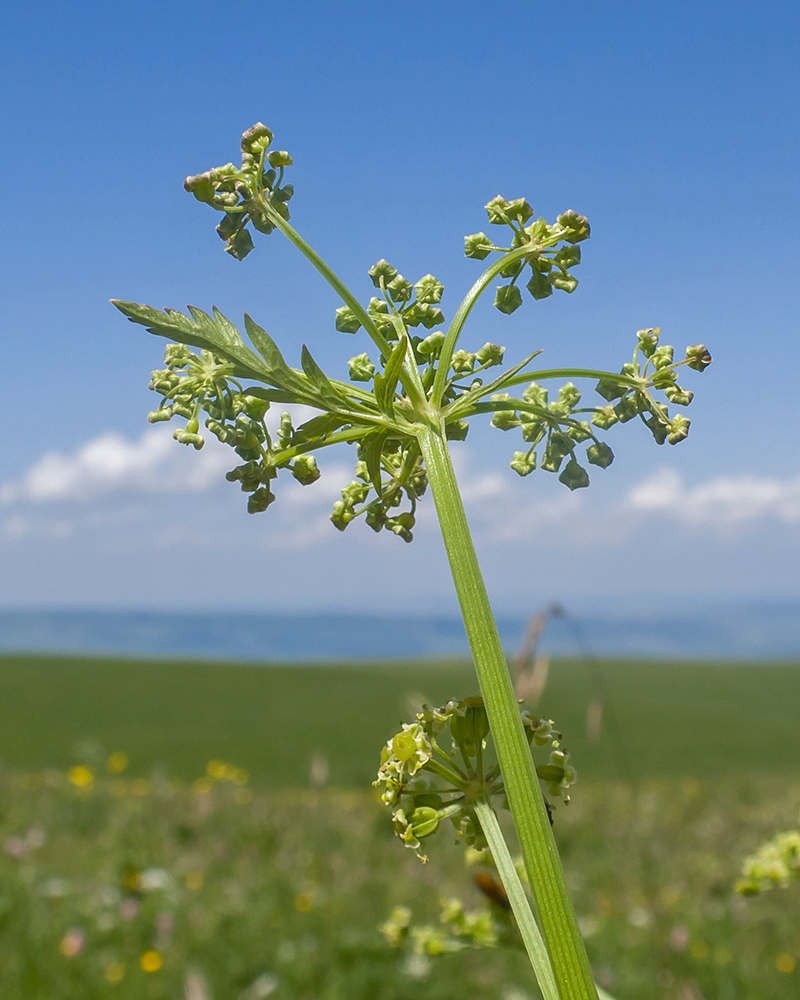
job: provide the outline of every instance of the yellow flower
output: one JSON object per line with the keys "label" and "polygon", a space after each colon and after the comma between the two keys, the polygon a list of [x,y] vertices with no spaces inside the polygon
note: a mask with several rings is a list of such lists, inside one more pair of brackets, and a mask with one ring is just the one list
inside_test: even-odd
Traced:
{"label": "yellow flower", "polygon": [[210,760],[206,767],[206,773],[211,780],[222,781],[227,777],[228,767],[224,762],[217,760]]}
{"label": "yellow flower", "polygon": [[204,777],[196,779],[193,785],[193,789],[196,794],[203,795],[210,794],[212,787],[211,779]]}
{"label": "yellow flower", "polygon": [[118,751],[110,755],[106,763],[107,770],[113,774],[118,774],[125,770],[129,762],[128,756],[124,752]]}
{"label": "yellow flower", "polygon": [[294,905],[297,911],[303,913],[309,912],[313,906],[313,898],[307,893],[298,893],[295,898]]}
{"label": "yellow flower", "polygon": [[186,874],[185,883],[187,888],[193,891],[199,890],[204,885],[204,876],[202,872],[196,871],[192,871]]}
{"label": "yellow flower", "polygon": [[152,973],[156,972],[162,968],[163,962],[161,954],[154,950],[148,950],[141,955],[140,960],[140,965],[143,971],[147,973]]}
{"label": "yellow flower", "polygon": [[92,770],[85,766],[81,765],[70,768],[67,775],[69,781],[77,788],[88,788],[92,785],[94,778],[94,774]]}
{"label": "yellow flower", "polygon": [[106,980],[111,983],[117,983],[123,978],[125,973],[123,965],[117,961],[113,961],[106,966],[104,973]]}
{"label": "yellow flower", "polygon": [[776,960],[776,967],[779,972],[786,974],[790,974],[796,969],[796,962],[794,958],[791,954],[784,952],[779,955]]}

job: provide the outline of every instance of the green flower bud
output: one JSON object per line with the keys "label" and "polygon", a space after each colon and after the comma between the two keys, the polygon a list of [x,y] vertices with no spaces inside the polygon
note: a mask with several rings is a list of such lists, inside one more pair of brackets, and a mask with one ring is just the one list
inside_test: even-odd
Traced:
{"label": "green flower bud", "polygon": [[614,406],[614,412],[618,420],[622,423],[627,422],[637,416],[640,411],[636,398],[632,395],[628,395]]}
{"label": "green flower bud", "polygon": [[560,249],[554,256],[554,260],[567,270],[580,264],[581,260],[581,248],[576,245],[569,245]]}
{"label": "green flower bud", "polygon": [[430,329],[444,322],[444,317],[441,311],[433,305],[415,302],[403,312],[403,320],[407,326],[414,327],[421,325],[428,329]]}
{"label": "green flower bud", "polygon": [[522,396],[525,401],[546,409],[548,400],[548,390],[537,383],[533,382],[524,391]]}
{"label": "green flower bud", "polygon": [[704,371],[712,362],[712,358],[708,350],[704,344],[687,347],[685,358],[687,362],[687,366],[700,372]]}
{"label": "green flower bud", "polygon": [[619,421],[613,405],[604,407],[600,407],[596,409],[591,419],[592,424],[606,430]]}
{"label": "green flower bud", "polygon": [[439,826],[440,820],[439,812],[431,807],[423,806],[417,808],[409,819],[409,828],[412,835],[420,840],[432,835],[436,832]]}
{"label": "green flower bud", "polygon": [[275,499],[275,497],[267,487],[261,487],[254,492],[248,499],[247,509],[250,514],[264,512]]}
{"label": "green flower bud", "polygon": [[506,225],[510,223],[512,217],[508,214],[511,203],[501,196],[498,195],[484,206],[491,224],[498,225]]}
{"label": "green flower bud", "polygon": [[651,360],[655,369],[659,370],[667,367],[673,363],[674,348],[669,345],[664,345],[658,347],[651,356]]}
{"label": "green flower bud", "polygon": [[173,415],[173,411],[171,406],[162,407],[149,413],[148,414],[147,418],[150,423],[155,423],[169,421]]}
{"label": "green flower bud", "polygon": [[355,518],[355,514],[351,507],[343,501],[337,501],[334,504],[330,519],[334,526],[340,531],[344,531],[348,524]]}
{"label": "green flower bud", "polygon": [[488,342],[476,352],[476,358],[480,365],[484,365],[490,367],[502,364],[505,347]]}
{"label": "green flower bud", "polygon": [[559,481],[568,487],[571,491],[575,491],[576,489],[588,487],[590,483],[589,477],[586,471],[579,465],[577,461],[573,458],[567,465],[559,477]]}
{"label": "green flower bud", "polygon": [[570,410],[574,409],[581,400],[581,391],[572,383],[567,383],[559,389],[558,398],[558,402]]}
{"label": "green flower bud", "polygon": [[536,467],[537,457],[535,452],[522,452],[516,451],[513,455],[510,465],[511,469],[516,472],[519,476],[524,477],[530,474]]}
{"label": "green flower bud", "polygon": [[165,349],[165,364],[170,368],[176,368],[186,366],[193,356],[191,351],[187,346],[180,344],[168,344]]}
{"label": "green flower bud", "polygon": [[586,454],[588,462],[602,468],[607,468],[613,462],[614,458],[613,452],[608,445],[603,442],[599,442],[587,448]]}
{"label": "green flower bud", "polygon": [[316,460],[313,455],[299,455],[294,461],[290,467],[291,472],[294,478],[303,485],[308,485],[320,478],[321,473],[317,466]]}
{"label": "green flower bud", "polygon": [[193,408],[186,405],[183,402],[177,401],[172,406],[173,413],[186,419],[191,419],[194,413]]}
{"label": "green flower bud", "polygon": [[475,756],[478,747],[481,746],[489,733],[489,725],[488,718],[482,697],[471,697],[464,700],[465,710],[463,714],[459,713],[451,715],[449,725],[451,737],[463,750],[468,756]]}
{"label": "green flower bud", "polygon": [[242,215],[230,213],[225,215],[220,223],[215,227],[217,232],[221,239],[227,240],[232,237],[242,224]]}
{"label": "green flower bud", "polygon": [[522,426],[522,437],[524,441],[536,444],[541,440],[546,430],[546,424],[542,421],[536,419],[530,414],[520,411],[519,416]]}
{"label": "green flower bud", "polygon": [[382,259],[377,262],[369,269],[368,274],[376,288],[380,287],[381,277],[384,281],[387,286],[397,275],[397,269],[384,259]]}
{"label": "green flower bud", "polygon": [[337,331],[351,334],[355,334],[361,328],[361,323],[350,308],[345,305],[336,309],[335,327]]}
{"label": "green flower bud", "polygon": [[522,297],[519,288],[515,285],[510,285],[506,286],[498,286],[496,292],[494,303],[495,308],[505,314],[510,315],[520,307],[522,303]]}
{"label": "green flower bud", "polygon": [[615,382],[608,379],[600,379],[595,387],[595,391],[606,400],[611,401],[620,397],[626,391],[624,387]]}
{"label": "green flower bud", "polygon": [[648,358],[652,357],[658,345],[659,336],[661,331],[660,328],[649,328],[637,331],[637,335],[639,350]]}
{"label": "green flower bud", "polygon": [[447,440],[462,441],[466,439],[469,429],[469,424],[467,420],[459,419],[461,420],[448,422],[445,427],[445,436]]}
{"label": "green flower bud", "polygon": [[673,385],[677,382],[677,375],[673,368],[662,368],[654,373],[651,379],[652,386],[657,389],[665,389]]}
{"label": "green flower bud", "polygon": [[670,444],[674,445],[685,439],[688,435],[691,421],[685,416],[678,414],[670,421],[667,439]]}
{"label": "green flower bud", "polygon": [[500,272],[500,276],[505,279],[516,278],[524,269],[526,261],[523,259],[513,261],[504,267]]}
{"label": "green flower bud", "polygon": [[592,433],[588,422],[579,422],[570,426],[567,431],[570,438],[577,443],[581,443],[592,437]]}
{"label": "green flower bud", "polygon": [[267,158],[270,165],[274,168],[286,167],[294,164],[291,155],[286,151],[278,151],[276,150],[269,153]]}
{"label": "green flower bud", "polygon": [[588,221],[585,216],[580,215],[572,210],[568,210],[557,217],[558,224],[569,231],[563,238],[569,243],[577,243],[590,238],[590,227]]}
{"label": "green flower bud", "polygon": [[645,425],[650,429],[655,441],[659,446],[665,443],[669,429],[669,424],[653,416],[644,418]]}
{"label": "green flower bud", "polygon": [[[520,425],[520,420],[515,410],[510,408],[495,411],[492,417],[491,425],[499,429],[506,431],[511,429]],[[509,393],[494,394],[490,397],[492,402],[501,402],[510,398]]]}
{"label": "green flower bud", "polygon": [[436,279],[433,275],[427,274],[416,283],[414,287],[417,301],[423,303],[435,304],[440,302],[444,288],[443,284]]}
{"label": "green flower bud", "polygon": [[541,300],[553,295],[553,289],[548,275],[539,271],[535,270],[526,285],[526,287],[535,300]]}
{"label": "green flower bud", "polygon": [[369,382],[373,376],[376,369],[369,357],[365,352],[352,358],[348,361],[349,377],[353,381]]}
{"label": "green flower bud", "polygon": [[493,243],[485,233],[481,232],[464,237],[465,257],[481,260],[485,259],[493,249]]}
{"label": "green flower bud", "polygon": [[198,201],[205,203],[212,203],[217,192],[212,181],[210,172],[205,172],[200,174],[186,177],[184,184],[184,189],[188,192],[193,194]]}
{"label": "green flower bud", "polygon": [[399,274],[387,285],[387,290],[394,302],[398,303],[409,302],[412,296],[412,283]]}
{"label": "green flower bud", "polygon": [[425,337],[417,346],[417,352],[421,355],[433,359],[438,358],[445,341],[445,334],[439,330]]}
{"label": "green flower bud", "polygon": [[173,433],[173,438],[180,443],[187,445],[192,445],[197,450],[201,450],[204,444],[204,440],[202,436],[195,431],[192,431],[176,429]]}
{"label": "green flower bud", "polygon": [[242,134],[241,143],[241,150],[245,153],[249,153],[253,155],[258,154],[269,147],[273,139],[273,133],[262,122],[258,122]]}
{"label": "green flower bud", "polygon": [[225,251],[236,259],[242,261],[254,248],[253,240],[247,228],[242,228],[232,235],[226,242]]}
{"label": "green flower bud", "polygon": [[469,373],[474,369],[476,361],[476,354],[462,350],[458,350],[452,355],[451,367],[453,371],[459,374]]}
{"label": "green flower bud", "polygon": [[570,294],[574,291],[578,284],[578,279],[570,274],[554,274],[551,280],[553,288],[565,291]]}
{"label": "green flower bud", "polygon": [[668,400],[676,405],[687,406],[691,403],[694,393],[688,390],[683,389],[677,385],[673,385],[665,388],[665,394]]}

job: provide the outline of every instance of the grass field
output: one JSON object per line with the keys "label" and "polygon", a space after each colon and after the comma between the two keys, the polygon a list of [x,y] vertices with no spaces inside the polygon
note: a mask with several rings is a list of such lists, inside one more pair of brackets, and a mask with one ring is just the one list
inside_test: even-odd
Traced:
{"label": "grass field", "polygon": [[[6,657],[0,665],[0,998],[12,1000],[537,1000],[525,957],[495,913],[502,947],[434,956],[391,946],[377,929],[397,905],[413,910],[412,926],[438,926],[442,899],[459,898],[470,912],[489,911],[452,839],[443,831],[426,847],[432,861],[425,867],[392,836],[391,824],[369,788],[381,746],[420,695],[436,702],[475,690],[466,663],[297,667]],[[744,856],[777,830],[796,827],[800,796],[800,668],[790,665],[600,663],[607,694],[600,742],[586,741],[586,710],[593,692],[583,663],[554,663],[541,708],[558,721],[580,771],[571,806],[556,811],[556,833],[596,976],[620,1000],[791,1000],[800,994],[800,885],[750,900],[732,891]],[[106,768],[111,752],[127,753],[131,763],[115,775]],[[315,754],[318,788],[309,787]]]}
{"label": "grass field", "polygon": [[[329,760],[331,785],[362,788],[373,779],[381,746],[410,715],[409,703],[425,698],[432,703],[476,693],[470,665],[447,662],[326,666],[259,667],[228,664],[0,656],[0,761],[13,768],[65,767],[74,762],[75,747],[89,739],[107,751],[124,750],[137,774],[148,775],[155,766],[184,781],[196,777],[210,757],[231,760],[248,770],[257,782],[275,788],[306,787],[313,754],[322,754]],[[600,741],[586,741],[586,712],[593,693],[585,663],[562,661],[553,665],[539,711],[552,716],[562,731],[582,777],[635,778],[686,776],[704,778],[764,769],[800,774],[800,667],[791,664],[735,665],[700,663],[601,662],[595,665],[607,690]]]}

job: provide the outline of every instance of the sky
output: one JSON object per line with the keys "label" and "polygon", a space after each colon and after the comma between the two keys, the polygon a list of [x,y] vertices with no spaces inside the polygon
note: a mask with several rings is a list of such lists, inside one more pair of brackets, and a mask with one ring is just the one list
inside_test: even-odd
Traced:
{"label": "sky", "polygon": [[370,345],[334,329],[335,297],[280,235],[262,238],[244,263],[229,258],[213,230],[218,217],[183,191],[183,177],[237,158],[240,132],[262,119],[294,158],[292,222],[359,296],[370,297],[369,266],[383,256],[413,279],[431,271],[445,283],[444,312],[451,315],[481,267],[462,255],[464,235],[487,227],[482,206],[494,195],[523,196],[546,218],[573,207],[592,222],[575,293],[532,302],[509,318],[482,304],[464,333],[467,346],[496,341],[515,359],[541,347],[546,364],[616,369],[631,356],[637,328],[660,326],[667,344],[708,344],[715,362],[705,374],[690,373],[692,430],[686,443],[660,447],[634,423],[611,430],[616,462],[575,495],[541,470],[522,481],[507,468],[518,439],[477,424],[453,451],[490,592],[498,612],[519,613],[551,599],[579,605],[694,607],[719,599],[800,598],[800,469],[794,416],[798,239],[798,11],[795,3],[584,2],[567,8],[531,2],[300,3],[275,6],[243,0],[233,9],[206,2],[60,3],[34,1],[7,9],[0,47],[0,84],[6,188],[1,258],[4,431],[0,454],[0,606],[283,610],[451,611],[456,605],[429,498],[411,545],[356,523],[341,535],[328,522],[330,507],[353,473],[348,447],[320,462],[324,477],[311,488],[279,480],[278,501],[263,515],[247,516],[244,496],[223,476],[238,460],[212,439],[200,454],[171,441],[171,427],[147,425],[149,370],[161,366],[163,342],[126,323],[108,303],[114,297],[173,307],[215,305],[237,322],[247,309],[297,366],[303,342],[331,375],[344,377],[347,359]]}

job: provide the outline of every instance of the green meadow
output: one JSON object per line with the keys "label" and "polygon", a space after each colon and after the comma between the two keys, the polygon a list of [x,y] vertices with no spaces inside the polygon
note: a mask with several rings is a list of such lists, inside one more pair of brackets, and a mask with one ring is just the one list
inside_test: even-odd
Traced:
{"label": "green meadow", "polygon": [[[256,781],[275,788],[307,787],[311,758],[321,753],[328,761],[332,786],[360,788],[373,779],[381,747],[423,700],[435,704],[477,692],[470,664],[463,662],[364,663],[319,666],[245,665],[221,663],[58,657],[8,656],[0,658],[0,761],[14,769],[64,768],[75,761],[75,749],[89,740],[108,752],[124,750],[137,773],[148,774],[155,766],[184,781],[197,777],[210,757],[230,760],[247,769]],[[554,718],[582,776],[631,779],[678,776],[709,778],[761,769],[800,774],[800,668],[793,664],[666,663],[637,661],[583,661],[554,661],[538,712]],[[599,741],[587,742],[587,708],[600,688],[603,710]]]}
{"label": "green meadow", "polygon": [[[475,691],[469,664],[452,662],[294,666],[9,656],[0,659],[0,992],[4,1000],[468,1000],[538,1000],[525,957],[505,917],[477,888],[463,850],[444,829],[426,846],[431,862],[424,866],[398,842],[370,786],[382,744],[423,699],[436,703]],[[539,709],[557,720],[580,773],[571,805],[557,809],[555,829],[596,977],[619,1000],[786,1000],[800,994],[800,885],[744,900],[733,891],[744,856],[775,831],[796,827],[800,798],[800,669],[796,665],[554,661]],[[474,951],[451,933],[449,953],[435,955],[423,946],[428,927],[442,933],[441,913],[455,898],[467,913],[491,921],[499,946]],[[379,929],[398,905],[410,909],[410,935],[396,948]],[[587,737],[587,709],[601,686],[604,692],[600,736]]]}

